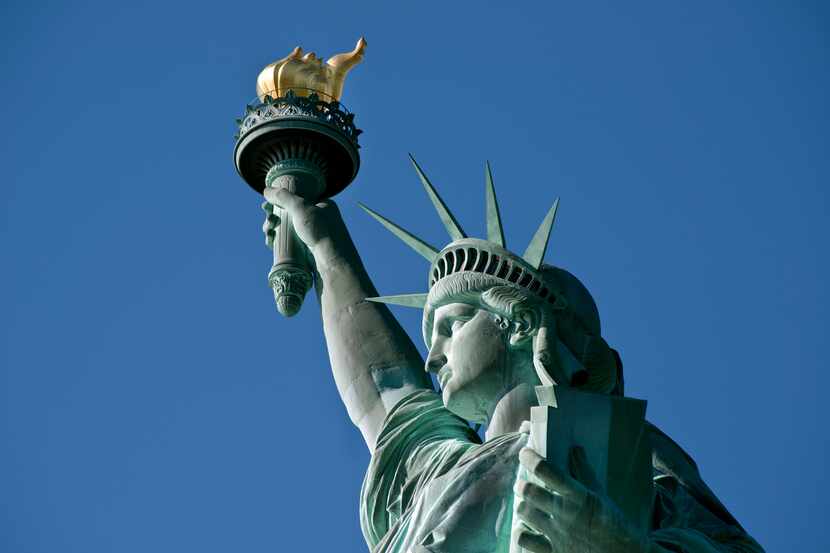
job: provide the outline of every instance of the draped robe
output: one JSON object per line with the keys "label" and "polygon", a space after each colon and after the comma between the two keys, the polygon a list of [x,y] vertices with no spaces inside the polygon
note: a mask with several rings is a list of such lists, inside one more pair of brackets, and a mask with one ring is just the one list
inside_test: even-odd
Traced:
{"label": "draped robe", "polygon": [[[527,443],[528,435],[521,432],[509,433],[483,442],[466,422],[446,409],[437,393],[424,390],[412,394],[400,401],[388,415],[380,432],[361,491],[361,526],[371,553],[508,553],[513,509],[513,489],[519,465],[518,452]],[[653,450],[652,462],[655,493],[651,538],[671,552],[762,552],[761,548],[742,528],[703,481],[693,460],[674,442],[653,425],[647,423]]]}

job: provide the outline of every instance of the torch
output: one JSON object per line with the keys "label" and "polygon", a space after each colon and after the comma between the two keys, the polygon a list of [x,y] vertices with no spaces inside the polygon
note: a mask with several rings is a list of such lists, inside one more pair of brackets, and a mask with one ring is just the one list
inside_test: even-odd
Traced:
{"label": "torch", "polygon": [[[354,180],[359,168],[358,135],[362,132],[354,126],[354,116],[339,102],[347,72],[362,60],[366,42],[361,36],[353,51],[333,56],[325,62],[312,52],[304,54],[299,46],[286,57],[266,66],[257,77],[257,99],[246,107],[246,112],[237,122],[239,130],[234,151],[235,166],[239,175],[261,195],[266,187],[284,188],[314,203],[336,195]],[[287,318],[296,314],[313,282],[313,262],[305,246],[296,236],[290,214],[275,205],[274,212],[280,219],[273,242],[273,264],[268,277],[279,312]]]}

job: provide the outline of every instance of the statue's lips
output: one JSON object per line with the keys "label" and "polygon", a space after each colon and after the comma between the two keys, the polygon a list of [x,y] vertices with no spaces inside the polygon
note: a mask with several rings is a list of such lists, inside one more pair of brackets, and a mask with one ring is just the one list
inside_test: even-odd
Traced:
{"label": "statue's lips", "polygon": [[449,367],[445,365],[438,373],[437,377],[438,377],[439,384],[442,389],[446,386],[446,384],[452,376],[452,371]]}

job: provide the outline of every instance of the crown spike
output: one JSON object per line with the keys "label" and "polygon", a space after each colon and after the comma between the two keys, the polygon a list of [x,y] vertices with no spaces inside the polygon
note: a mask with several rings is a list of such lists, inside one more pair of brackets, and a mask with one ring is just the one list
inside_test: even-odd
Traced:
{"label": "crown spike", "polygon": [[552,228],[556,215],[559,202],[559,198],[557,198],[537,230],[522,257],[534,268],[538,270],[542,264]]}
{"label": "crown spike", "polygon": [[436,191],[425,174],[415,160],[412,154],[408,154],[423,185],[452,240],[457,240],[467,238],[459,224],[446,205]]}
{"label": "crown spike", "polygon": [[487,240],[505,248],[505,242],[499,208],[495,194],[492,174],[489,161],[486,164],[485,180],[486,178],[486,210]]}
{"label": "crown spike", "polygon": [[358,205],[371,216],[384,225],[387,229],[404,242],[410,247],[429,261],[432,262],[438,257],[438,250],[384,217],[362,204],[358,202]]}
{"label": "crown spike", "polygon": [[428,293],[416,293],[414,294],[406,294],[366,298],[366,301],[417,308],[422,308],[426,305]]}

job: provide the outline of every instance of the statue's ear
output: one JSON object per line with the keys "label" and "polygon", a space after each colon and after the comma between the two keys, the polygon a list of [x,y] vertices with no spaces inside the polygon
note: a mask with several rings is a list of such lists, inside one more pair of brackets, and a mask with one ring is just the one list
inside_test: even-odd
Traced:
{"label": "statue's ear", "polygon": [[527,347],[531,346],[533,337],[539,327],[540,319],[539,315],[535,309],[526,309],[514,314],[512,327],[510,332],[509,345],[514,348]]}

